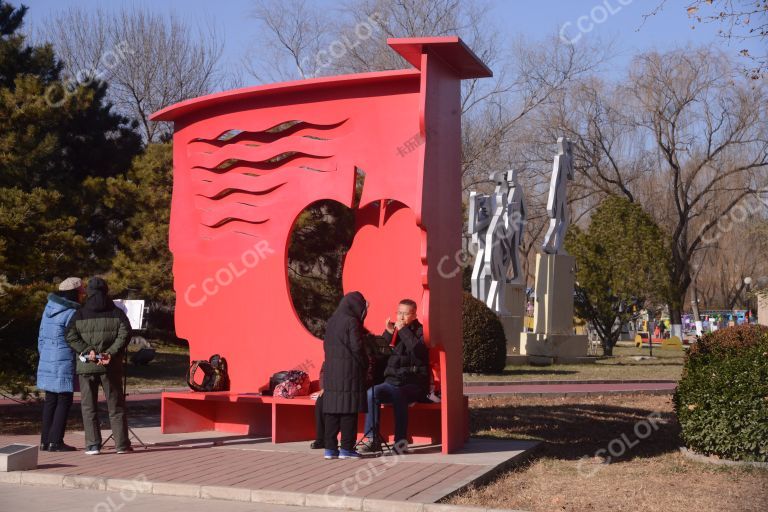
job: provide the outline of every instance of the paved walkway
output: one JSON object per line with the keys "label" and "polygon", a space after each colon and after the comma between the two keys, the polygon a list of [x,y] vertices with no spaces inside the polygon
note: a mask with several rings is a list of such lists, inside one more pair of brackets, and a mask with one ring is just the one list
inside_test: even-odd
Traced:
{"label": "paved walkway", "polygon": [[[104,490],[134,482],[149,482],[151,493],[203,497],[208,493],[223,493],[233,500],[257,493],[257,501],[277,491],[282,504],[316,504],[351,499],[357,504],[365,500],[392,500],[419,503],[433,503],[470,483],[521,460],[539,443],[527,441],[472,439],[461,452],[449,455],[439,454],[439,446],[416,447],[409,455],[367,458],[360,460],[323,460],[321,451],[308,449],[308,442],[273,444],[267,439],[256,439],[215,432],[168,435],[160,434],[159,427],[134,428],[145,443],[156,443],[147,450],[139,449],[129,454],[117,455],[110,446],[99,456],[86,456],[82,451],[57,453],[40,452],[37,469],[13,474],[0,474],[0,482],[38,483],[68,487],[86,487]],[[38,436],[0,436],[0,446],[13,443],[37,444]],[[82,450],[84,443],[83,434],[67,433],[66,441]]]}

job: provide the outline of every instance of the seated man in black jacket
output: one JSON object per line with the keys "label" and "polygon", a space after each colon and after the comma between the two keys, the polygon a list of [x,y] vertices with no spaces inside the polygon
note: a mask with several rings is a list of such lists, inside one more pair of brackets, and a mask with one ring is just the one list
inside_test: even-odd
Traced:
{"label": "seated man in black jacket", "polygon": [[[398,304],[397,320],[394,324],[388,317],[383,337],[393,346],[393,351],[388,360],[384,374],[385,382],[367,390],[368,408],[365,425],[365,433],[378,432],[378,424],[374,426],[374,418],[371,412],[376,411],[375,417],[377,424],[379,419],[378,406],[382,403],[392,403],[395,421],[395,441],[396,451],[404,451],[407,447],[408,404],[422,400],[427,394],[429,383],[429,358],[428,349],[424,341],[422,326],[416,317],[417,306],[413,300],[405,299]],[[381,439],[374,439],[362,451],[379,451]],[[374,404],[374,388],[376,400]]]}

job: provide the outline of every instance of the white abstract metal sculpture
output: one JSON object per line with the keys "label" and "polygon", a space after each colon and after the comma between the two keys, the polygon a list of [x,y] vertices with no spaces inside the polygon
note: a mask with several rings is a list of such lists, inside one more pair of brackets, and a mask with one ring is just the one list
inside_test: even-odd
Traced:
{"label": "white abstract metal sculpture", "polygon": [[564,137],[559,137],[557,142],[558,148],[554,161],[547,206],[547,212],[550,219],[549,227],[544,239],[542,250],[548,254],[560,254],[569,222],[569,218],[567,206],[567,181],[574,179],[572,148],[572,142]]}
{"label": "white abstract metal sculpture", "polygon": [[519,281],[521,277],[520,263],[518,249],[522,242],[526,216],[522,190],[517,180],[518,171],[511,171],[492,173],[490,178],[497,184],[493,195],[481,195],[474,192],[470,193],[469,232],[473,235],[472,240],[478,249],[472,276],[472,295],[483,301],[494,311],[501,314],[508,313],[505,303],[504,285]]}

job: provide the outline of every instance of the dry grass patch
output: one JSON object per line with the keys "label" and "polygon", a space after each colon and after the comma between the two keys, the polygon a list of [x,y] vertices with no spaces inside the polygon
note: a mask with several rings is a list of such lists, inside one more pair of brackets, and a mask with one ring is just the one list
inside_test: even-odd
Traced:
{"label": "dry grass patch", "polygon": [[[546,398],[496,398],[471,400],[471,426],[473,434],[500,437],[541,439],[545,442],[537,458],[528,465],[502,474],[488,485],[468,490],[450,499],[449,503],[537,511],[697,511],[768,511],[768,470],[714,466],[691,461],[680,454],[679,426],[672,411],[671,396],[637,395],[625,396]],[[621,455],[612,458],[608,448]]]}

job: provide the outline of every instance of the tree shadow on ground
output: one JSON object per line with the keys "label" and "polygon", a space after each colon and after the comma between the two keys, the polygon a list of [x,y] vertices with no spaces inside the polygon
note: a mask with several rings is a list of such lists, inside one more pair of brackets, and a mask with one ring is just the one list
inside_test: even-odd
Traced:
{"label": "tree shadow on ground", "polygon": [[[9,435],[21,435],[36,434],[40,432],[42,421],[42,402],[31,402],[22,404],[12,404],[0,406],[0,415],[4,419],[0,424],[0,434]],[[129,426],[138,427],[159,426],[160,401],[129,401],[126,405]],[[66,429],[67,433],[83,430],[82,414],[80,404],[76,402],[71,406]],[[109,429],[109,423],[106,403],[101,395],[98,407],[99,407],[99,419],[103,429]]]}
{"label": "tree shadow on ground", "polygon": [[553,405],[533,405],[474,407],[470,409],[470,427],[473,435],[512,438],[533,438],[545,441],[540,452],[542,456],[571,460],[596,456],[610,457],[614,461],[650,457],[676,451],[681,444],[679,424],[673,412],[600,404],[576,403],[566,403]]}

